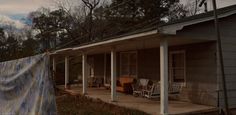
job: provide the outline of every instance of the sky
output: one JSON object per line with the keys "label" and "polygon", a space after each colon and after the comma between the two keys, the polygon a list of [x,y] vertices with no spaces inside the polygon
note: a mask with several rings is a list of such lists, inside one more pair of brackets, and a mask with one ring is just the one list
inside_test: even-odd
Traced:
{"label": "sky", "polygon": [[[220,8],[228,6],[235,4],[236,4],[236,0],[216,0],[217,4],[217,7]],[[212,9],[211,6],[212,7],[211,3],[212,5],[212,0],[205,0],[207,1],[211,9]],[[188,3],[186,2],[191,0],[179,0],[183,3]],[[192,0],[192,1],[193,1],[194,0]]]}
{"label": "sky", "polygon": [[[27,16],[27,14],[38,9],[39,8],[43,6],[46,7],[53,8],[55,5],[55,0],[0,0],[0,21],[2,20],[6,20],[10,18],[14,20],[10,20],[12,21],[16,20],[17,21],[21,19],[23,17]],[[217,0],[220,7],[228,6],[229,5],[236,4],[236,0]],[[183,3],[190,0],[181,0]],[[71,2],[74,1],[76,0],[67,0]],[[208,0],[209,2],[212,0]],[[78,0],[76,1],[81,1],[79,0]]]}
{"label": "sky", "polygon": [[[40,7],[43,6],[47,7],[51,7],[53,6],[53,2],[52,1],[54,0],[0,0],[0,14],[3,15],[12,15],[27,14],[32,11],[34,11]],[[220,3],[219,4],[221,7],[226,5],[235,4],[236,2],[236,0],[216,0]],[[184,2],[187,1],[189,0],[187,0],[180,0]],[[68,1],[72,1],[74,0],[70,0]]]}
{"label": "sky", "polygon": [[40,7],[43,6],[50,7],[52,4],[52,0],[0,0],[0,14],[3,15],[10,15],[23,14],[27,14],[32,11],[34,11]]}

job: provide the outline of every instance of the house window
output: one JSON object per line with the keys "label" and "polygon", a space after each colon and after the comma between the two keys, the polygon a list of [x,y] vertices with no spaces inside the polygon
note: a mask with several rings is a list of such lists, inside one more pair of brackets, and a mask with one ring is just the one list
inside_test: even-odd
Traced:
{"label": "house window", "polygon": [[137,52],[124,52],[120,53],[120,75],[123,76],[127,76],[136,77],[137,75]]}
{"label": "house window", "polygon": [[170,74],[172,82],[185,82],[186,80],[186,73],[185,58],[185,51],[173,51],[175,52],[171,52],[170,55]]}

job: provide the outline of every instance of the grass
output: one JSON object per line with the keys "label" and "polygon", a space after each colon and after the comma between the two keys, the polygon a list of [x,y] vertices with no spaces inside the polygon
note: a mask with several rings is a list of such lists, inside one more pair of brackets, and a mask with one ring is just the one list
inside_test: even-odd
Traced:
{"label": "grass", "polygon": [[126,108],[118,106],[111,104],[106,103],[98,99],[92,99],[88,97],[82,96],[81,95],[73,96],[68,94],[62,93],[58,94],[60,95],[57,94],[57,100],[56,98],[57,106],[57,110],[59,115],[148,115],[147,113],[140,111]]}

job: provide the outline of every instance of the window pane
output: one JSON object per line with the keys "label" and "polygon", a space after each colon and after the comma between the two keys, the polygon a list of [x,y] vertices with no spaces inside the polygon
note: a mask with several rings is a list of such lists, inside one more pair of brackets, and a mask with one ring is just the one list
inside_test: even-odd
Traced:
{"label": "window pane", "polygon": [[184,82],[185,80],[185,56],[183,55],[186,55],[182,52],[178,53],[177,53],[170,55],[172,56],[171,59],[172,57],[171,63],[172,61],[171,65],[171,69],[172,75],[171,73],[174,82]]}
{"label": "window pane", "polygon": [[129,71],[128,66],[122,66],[121,69],[121,75],[129,75]]}
{"label": "window pane", "polygon": [[136,75],[137,71],[136,73],[136,65],[134,66],[130,66],[130,75]]}
{"label": "window pane", "polygon": [[122,72],[120,72],[122,76],[123,75],[129,75],[129,55],[126,54],[128,53],[121,53],[121,57],[120,62],[121,60],[121,66],[120,64],[121,68],[120,71]]}
{"label": "window pane", "polygon": [[121,53],[121,57],[120,61],[121,61],[120,65],[121,67],[120,71],[121,75],[125,75],[136,76],[137,72],[137,54],[132,52],[130,53]]}

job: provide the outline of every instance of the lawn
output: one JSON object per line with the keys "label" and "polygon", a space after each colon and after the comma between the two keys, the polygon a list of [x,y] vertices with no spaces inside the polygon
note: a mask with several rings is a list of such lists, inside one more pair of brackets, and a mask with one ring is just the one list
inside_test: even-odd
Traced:
{"label": "lawn", "polygon": [[57,110],[59,115],[147,115],[149,114],[139,111],[117,106],[112,104],[105,103],[98,99],[91,99],[91,98],[79,95],[74,96],[72,95],[60,92],[61,93],[57,93],[57,100],[56,98],[57,106]]}

